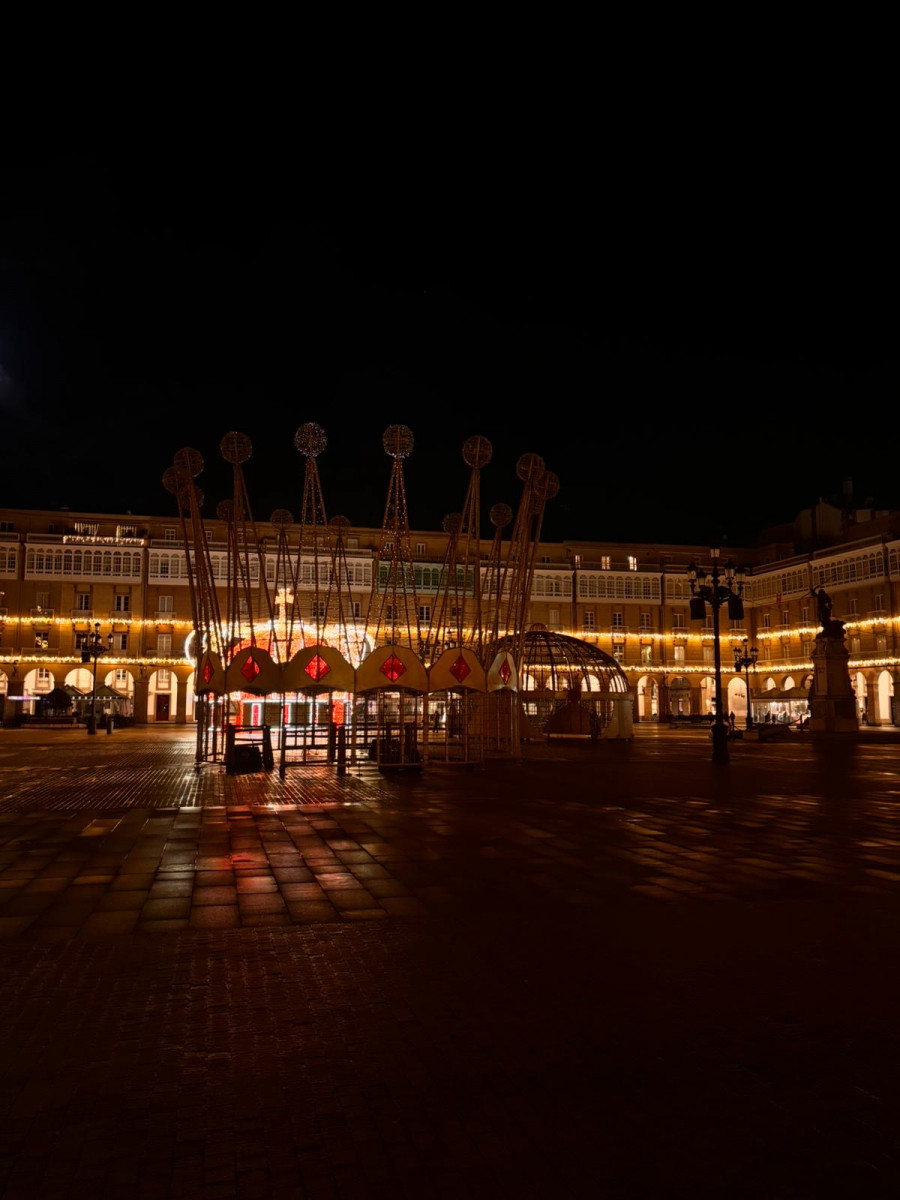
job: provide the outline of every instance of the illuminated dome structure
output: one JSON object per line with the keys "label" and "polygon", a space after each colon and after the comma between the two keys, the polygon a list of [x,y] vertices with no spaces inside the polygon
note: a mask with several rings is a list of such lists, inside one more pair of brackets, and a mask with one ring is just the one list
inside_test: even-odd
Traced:
{"label": "illuminated dome structure", "polygon": [[[608,739],[633,737],[633,695],[626,675],[614,658],[597,647],[570,636],[552,632],[541,626],[533,626],[524,633],[519,670],[519,696],[524,716],[522,735],[543,734],[549,737],[587,737]],[[501,639],[499,649],[508,649],[511,638]]]}

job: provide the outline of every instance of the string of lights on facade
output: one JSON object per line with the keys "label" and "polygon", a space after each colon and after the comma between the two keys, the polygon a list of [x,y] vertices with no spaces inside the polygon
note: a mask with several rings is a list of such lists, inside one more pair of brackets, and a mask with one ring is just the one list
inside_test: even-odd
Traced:
{"label": "string of lights on facade", "polygon": [[[542,541],[543,514],[561,486],[537,453],[519,457],[514,497],[481,513],[482,478],[492,463],[493,447],[480,435],[464,441],[458,505],[436,530],[419,531],[410,521],[403,462],[415,451],[412,430],[390,425],[381,442],[389,464],[382,528],[365,529],[327,513],[316,461],[328,449],[324,429],[300,425],[293,441],[304,465],[297,519],[287,507],[257,518],[244,472],[253,450],[246,434],[226,433],[218,449],[232,470],[232,492],[209,514],[199,484],[204,456],[192,447],[177,451],[162,481],[176,511],[168,519],[0,509],[0,704],[5,724],[41,717],[48,696],[67,690],[81,719],[100,702],[121,720],[197,722],[199,763],[225,761],[256,733],[270,735],[282,766],[343,753],[351,763],[371,754],[378,763],[476,762],[491,754],[514,754],[522,737],[629,738],[633,722],[737,718],[742,725],[803,719],[818,633],[808,610],[810,594],[827,583],[839,604],[859,718],[875,724],[894,723],[900,616],[891,607],[900,577],[900,540],[894,514],[872,514],[871,532],[799,556],[786,546],[784,563],[763,548],[728,548],[743,570],[743,615],[726,615],[720,629],[689,627],[690,561],[709,562],[710,549]],[[81,654],[98,623],[105,643],[94,699]],[[737,671],[732,653],[750,639],[756,659]]]}

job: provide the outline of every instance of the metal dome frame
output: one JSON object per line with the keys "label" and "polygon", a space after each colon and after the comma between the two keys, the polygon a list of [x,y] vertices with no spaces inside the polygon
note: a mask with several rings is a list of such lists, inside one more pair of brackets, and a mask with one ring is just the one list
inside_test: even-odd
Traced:
{"label": "metal dome frame", "polygon": [[[623,669],[613,657],[593,644],[540,627],[533,627],[524,632],[521,642],[521,657],[518,664],[519,696],[529,726],[535,732],[547,735],[631,739],[633,735],[633,690]],[[510,650],[512,638],[503,638],[498,642],[497,651]]]}

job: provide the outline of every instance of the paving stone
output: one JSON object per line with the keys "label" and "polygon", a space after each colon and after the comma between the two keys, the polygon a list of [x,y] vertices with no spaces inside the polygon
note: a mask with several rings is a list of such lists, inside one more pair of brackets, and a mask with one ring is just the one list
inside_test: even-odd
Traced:
{"label": "paving stone", "polygon": [[[896,1010],[900,994],[900,792],[895,741],[854,751],[850,768],[823,761],[809,742],[736,749],[724,773],[689,732],[639,728],[633,746],[526,746],[523,764],[491,763],[464,778],[450,767],[399,778],[369,770],[340,779],[317,767],[232,779],[213,766],[194,772],[192,731],[117,731],[114,747],[66,741],[66,766],[36,769],[25,731],[0,730],[0,937],[0,1192],[6,1196],[307,1196],[621,1198],[679,1195],[699,1199],[897,1194],[897,1156],[888,1132],[900,1123]],[[8,905],[30,895],[49,901],[43,912],[10,917]],[[149,905],[170,901],[185,915],[147,919]],[[235,869],[195,871],[196,862],[226,859]],[[284,866],[291,843],[309,865]]]}
{"label": "paving stone", "polygon": [[226,905],[194,906],[191,911],[190,920],[191,927],[197,929],[217,929],[238,928],[241,923],[239,908],[235,905]]}
{"label": "paving stone", "polygon": [[190,913],[191,904],[190,897],[173,897],[169,898],[149,899],[143,907],[141,916],[143,921],[186,917]]}
{"label": "paving stone", "polygon": [[236,905],[238,895],[237,888],[233,886],[208,886],[195,888],[193,895],[193,906],[220,905]]}

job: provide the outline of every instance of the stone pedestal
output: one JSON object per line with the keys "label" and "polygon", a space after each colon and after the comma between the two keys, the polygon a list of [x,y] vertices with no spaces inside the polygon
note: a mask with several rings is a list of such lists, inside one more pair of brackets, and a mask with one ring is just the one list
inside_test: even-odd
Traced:
{"label": "stone pedestal", "polygon": [[814,679],[809,694],[810,717],[809,728],[812,733],[858,733],[856,700],[851,684],[848,663],[849,655],[844,642],[843,622],[830,619],[816,637],[813,653]]}

